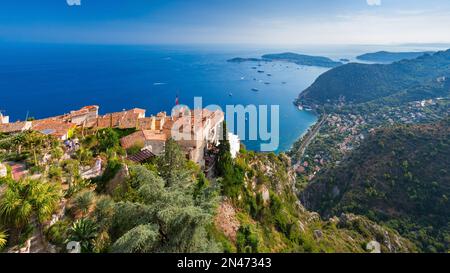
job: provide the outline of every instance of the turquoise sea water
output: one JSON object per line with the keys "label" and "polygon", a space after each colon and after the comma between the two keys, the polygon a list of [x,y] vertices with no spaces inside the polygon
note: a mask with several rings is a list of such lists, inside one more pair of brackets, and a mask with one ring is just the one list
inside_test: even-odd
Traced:
{"label": "turquoise sea water", "polygon": [[[225,60],[235,57],[258,57],[263,54],[281,52],[289,50],[301,53],[321,53],[336,59],[357,56],[344,49],[336,50],[329,48],[318,51],[314,48],[301,50],[297,49],[245,48],[218,46],[141,46],[66,45],[3,44],[0,48],[0,108],[14,120],[24,120],[26,116],[40,118],[61,114],[85,105],[96,104],[100,106],[100,112],[104,113],[137,107],[147,109],[147,115],[154,114],[160,111],[170,112],[178,94],[180,103],[193,107],[193,97],[198,96],[203,97],[203,105],[216,104],[221,106],[238,104],[247,105],[280,105],[280,144],[276,152],[288,150],[295,140],[299,138],[316,119],[312,113],[298,110],[293,104],[294,99],[320,75],[328,69],[322,68],[301,66],[285,63],[262,63],[258,69],[252,69],[257,63],[229,63]],[[260,141],[244,141],[248,149],[259,150]],[[261,69],[265,73],[257,73]],[[252,91],[255,87],[259,92]]]}

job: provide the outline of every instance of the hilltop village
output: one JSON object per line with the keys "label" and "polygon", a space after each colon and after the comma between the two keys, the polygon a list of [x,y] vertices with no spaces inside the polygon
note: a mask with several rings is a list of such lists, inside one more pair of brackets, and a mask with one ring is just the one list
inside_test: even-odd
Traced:
{"label": "hilltop village", "polygon": [[[78,130],[83,134],[108,128],[122,130],[135,131],[119,139],[121,146],[125,149],[140,147],[140,155],[134,155],[131,159],[141,158],[146,160],[145,156],[161,155],[164,151],[164,145],[167,140],[173,137],[172,127],[177,124],[181,131],[185,127],[189,127],[190,136],[177,141],[188,159],[204,167],[205,163],[204,155],[206,151],[211,149],[219,143],[221,127],[224,121],[224,113],[219,110],[213,111],[205,109],[199,110],[189,110],[182,108],[175,110],[171,116],[162,111],[154,116],[146,117],[146,110],[137,108],[103,115],[99,115],[99,106],[94,105],[84,107],[78,110],[70,111],[70,113],[38,120],[9,122],[9,117],[0,114],[0,132],[10,134],[24,132],[29,130],[52,136],[59,140],[63,141],[70,146],[75,131]],[[240,145],[238,138],[230,134],[233,146],[234,156],[235,157]]]}
{"label": "hilltop village", "polygon": [[[224,113],[219,110],[198,109],[190,110],[184,107],[175,108],[169,116],[164,111],[146,118],[146,110],[138,108],[100,115],[98,106],[92,105],[60,115],[43,119],[11,122],[8,116],[0,114],[0,250],[8,243],[8,252],[92,252],[92,248],[80,250],[80,244],[74,249],[66,249],[68,237],[63,240],[45,232],[59,232],[62,224],[67,233],[70,229],[74,234],[78,224],[82,225],[94,219],[89,216],[96,206],[101,206],[95,202],[102,198],[96,194],[105,194],[116,200],[129,200],[119,193],[128,191],[124,187],[134,173],[131,169],[144,165],[162,177],[163,169],[167,168],[168,173],[181,173],[173,179],[191,189],[191,179],[197,176],[201,179],[214,176],[216,171],[215,165],[219,152],[219,147],[226,136],[230,160],[236,157],[240,149],[240,142],[237,136],[224,131]],[[19,202],[9,203],[11,195],[18,197],[22,192],[20,187],[29,187],[34,194],[42,193],[40,201],[35,201],[35,196],[22,196]],[[23,202],[31,202],[33,207],[26,216],[15,215],[28,204]],[[73,238],[76,242],[83,244],[81,239]],[[183,173],[193,173],[186,178]],[[34,202],[48,202],[38,205]],[[38,215],[40,209],[43,215]]]}
{"label": "hilltop village", "polygon": [[[227,132],[224,125],[224,115],[221,111],[177,109],[170,116],[163,112],[147,118],[143,109],[133,109],[99,116],[99,106],[87,106],[63,115],[39,120],[9,122],[9,117],[1,116],[0,139],[0,251],[17,253],[94,253],[117,252],[121,253],[170,252],[232,252],[247,253],[270,252],[406,252],[415,250],[415,246],[396,233],[362,217],[344,214],[334,220],[322,220],[317,213],[305,210],[294,194],[295,176],[290,159],[286,154],[258,153],[244,149],[237,137]],[[386,240],[380,243],[372,240],[382,233]],[[361,225],[370,229],[362,232],[353,227]],[[175,135],[179,130],[185,138],[180,139]],[[186,137],[186,126],[191,129]]]}

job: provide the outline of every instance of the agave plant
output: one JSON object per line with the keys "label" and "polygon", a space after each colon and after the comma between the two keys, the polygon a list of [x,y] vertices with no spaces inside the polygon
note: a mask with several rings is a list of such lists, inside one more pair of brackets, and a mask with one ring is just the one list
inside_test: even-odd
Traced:
{"label": "agave plant", "polygon": [[86,216],[89,212],[94,203],[96,197],[94,193],[91,191],[88,190],[81,192],[76,195],[73,201],[74,208],[79,212],[80,212],[82,216]]}
{"label": "agave plant", "polygon": [[72,228],[71,226],[69,240],[70,241],[80,242],[82,252],[92,252],[94,245],[94,241],[98,234],[98,228],[96,224],[91,220],[86,218],[82,218],[73,223]]}

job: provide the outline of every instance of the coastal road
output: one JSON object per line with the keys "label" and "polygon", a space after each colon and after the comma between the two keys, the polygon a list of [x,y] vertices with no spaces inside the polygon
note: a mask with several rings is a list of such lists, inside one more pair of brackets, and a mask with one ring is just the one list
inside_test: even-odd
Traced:
{"label": "coastal road", "polygon": [[303,157],[306,150],[309,145],[312,141],[317,135],[320,130],[327,119],[328,115],[327,114],[323,114],[321,119],[318,123],[314,125],[311,131],[306,135],[304,140],[303,140],[299,150],[301,152],[298,154],[298,158],[297,159],[299,163]]}
{"label": "coastal road", "polygon": [[[327,114],[323,114],[320,121],[313,126],[312,130],[305,135],[305,139],[302,140],[302,143],[299,149],[300,152],[297,157],[297,163],[292,167],[295,171],[301,163],[301,159],[302,159],[306,149],[312,141],[317,135],[320,130],[327,119],[328,115]],[[292,190],[297,194],[298,194],[298,190],[296,186],[295,179],[292,184]],[[297,200],[298,205],[302,206],[301,201]]]}

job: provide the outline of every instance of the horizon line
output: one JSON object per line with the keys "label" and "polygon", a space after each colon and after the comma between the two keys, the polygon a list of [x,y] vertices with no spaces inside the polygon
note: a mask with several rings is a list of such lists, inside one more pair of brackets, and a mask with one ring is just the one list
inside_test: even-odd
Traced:
{"label": "horizon line", "polygon": [[220,42],[156,42],[138,43],[116,42],[109,42],[69,41],[65,42],[61,41],[10,41],[0,40],[0,44],[31,44],[54,45],[93,45],[116,46],[261,46],[268,47],[266,46],[285,47],[312,46],[450,46],[450,42],[426,42],[422,43],[418,42],[390,43],[391,42],[383,43],[288,43],[284,44],[280,43],[256,43]]}

